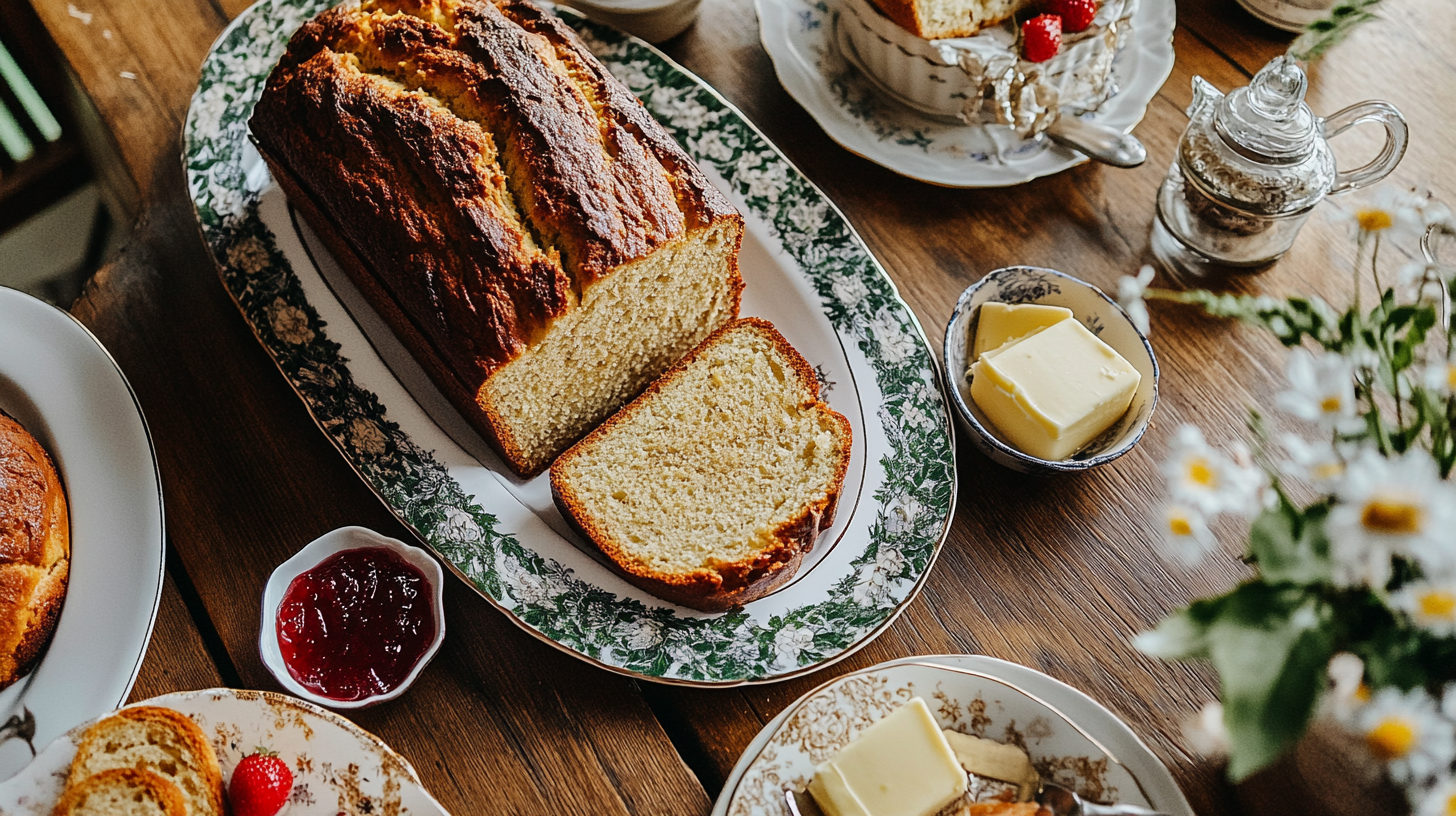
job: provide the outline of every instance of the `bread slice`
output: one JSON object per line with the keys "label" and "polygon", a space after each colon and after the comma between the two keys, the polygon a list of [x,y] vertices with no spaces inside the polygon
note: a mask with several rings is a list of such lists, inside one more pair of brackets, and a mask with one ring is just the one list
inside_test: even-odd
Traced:
{"label": "bread slice", "polygon": [[630,404],[561,456],[550,470],[555,503],[630,582],[668,601],[705,611],[724,611],[764,596],[793,576],[820,532],[830,527],[851,453],[850,422],[819,400],[819,383],[812,368],[769,322],[752,318],[733,321],[714,333]]}
{"label": "bread slice", "polygon": [[51,816],[188,816],[185,801],[176,785],[149,771],[132,768],[114,768],[89,777],[67,789],[53,810]]}
{"label": "bread slice", "polygon": [[935,39],[972,36],[985,29],[1003,22],[1023,9],[1036,5],[1030,0],[871,0],[885,15],[911,33],[926,39]]}
{"label": "bread slice", "polygon": [[299,28],[255,107],[249,126],[273,176],[343,269],[448,399],[521,476],[539,474],[560,453],[637,394],[738,310],[743,283],[737,263],[744,221],[671,136],[558,18],[525,0],[348,0]]}
{"label": "bread slice", "polygon": [[70,547],[68,509],[62,482],[52,461],[37,439],[6,413],[0,410],[0,690],[26,674],[38,660],[59,619],[68,584]]}
{"label": "bread slice", "polygon": [[92,725],[83,735],[70,769],[66,786],[75,787],[94,775],[116,769],[139,769],[158,775],[175,786],[183,799],[187,816],[223,816],[224,791],[222,773],[213,748],[202,731],[189,717],[173,710],[154,706],[126,708]]}

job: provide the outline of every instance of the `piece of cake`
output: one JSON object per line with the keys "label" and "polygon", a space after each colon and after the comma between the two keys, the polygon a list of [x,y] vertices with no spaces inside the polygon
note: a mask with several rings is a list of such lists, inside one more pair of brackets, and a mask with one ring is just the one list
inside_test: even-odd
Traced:
{"label": "piece of cake", "polygon": [[26,674],[38,660],[59,619],[68,585],[70,552],[68,508],[63,486],[53,463],[41,444],[14,419],[0,410],[0,690]]}
{"label": "piece of cake", "polygon": [[744,221],[669,135],[560,20],[525,0],[364,0],[326,10],[296,32],[255,108],[249,127],[275,179],[336,259],[448,398],[522,476],[538,473],[566,448],[633,397],[738,310],[742,284],[736,263]]}
{"label": "piece of cake", "polygon": [[627,580],[665,600],[704,611],[722,611],[759,598],[791,579],[820,532],[830,527],[850,457],[851,429],[847,420],[819,400],[819,385],[813,369],[767,320],[738,319],[717,331],[637,399],[561,456],[550,470],[555,503]]}
{"label": "piece of cake", "polygon": [[95,775],[115,769],[137,769],[157,775],[176,787],[180,793],[188,816],[224,816],[224,794],[222,773],[214,751],[205,734],[189,717],[173,710],[154,706],[138,706],[124,709],[93,724],[82,736],[67,779],[67,789],[76,788]]}
{"label": "piece of cake", "polygon": [[1018,12],[1033,5],[1033,0],[872,0],[885,15],[910,32],[926,39],[935,39],[972,36],[984,29],[998,24],[1011,18]]}

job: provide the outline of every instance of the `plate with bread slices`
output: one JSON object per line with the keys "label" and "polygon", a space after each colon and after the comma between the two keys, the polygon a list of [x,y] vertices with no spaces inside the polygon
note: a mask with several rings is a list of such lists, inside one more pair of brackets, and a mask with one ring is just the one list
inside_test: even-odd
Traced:
{"label": "plate with bread slices", "polygon": [[956,494],[954,444],[944,384],[920,326],[886,274],[832,203],[716,92],[647,44],[576,14],[519,0],[355,0],[330,9],[323,0],[263,0],[233,21],[209,54],[184,127],[184,161],[198,218],[229,293],[315,420],[372,490],[455,573],[531,634],[606,669],[661,682],[714,686],[782,680],[844,658],[883,630],[918,592],[948,531]]}
{"label": "plate with bread slices", "polygon": [[160,479],[146,422],[124,375],[94,336],[68,313],[17,290],[0,287],[0,587],[0,781],[11,776],[31,762],[36,750],[77,724],[119,706],[130,692],[150,638],[163,581],[164,525]]}
{"label": "plate with bread slices", "polygon": [[0,812],[17,816],[85,816],[126,813],[130,816],[248,816],[286,811],[290,816],[397,813],[448,816],[443,807],[425,790],[411,764],[376,737],[342,717],[301,700],[276,693],[218,688],[164,695],[129,706],[74,727],[48,745],[22,773],[0,785]]}

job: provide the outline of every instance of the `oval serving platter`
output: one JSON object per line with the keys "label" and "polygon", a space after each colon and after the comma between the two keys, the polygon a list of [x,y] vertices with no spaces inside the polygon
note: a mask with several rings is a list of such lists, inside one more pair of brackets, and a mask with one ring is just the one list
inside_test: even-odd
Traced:
{"label": "oval serving platter", "polygon": [[831,202],[714,90],[649,45],[565,9],[557,10],[599,59],[642,100],[745,216],[747,228],[739,264],[746,282],[742,314],[769,318],[818,370],[827,402],[851,419],[856,443],[837,518],[790,585],[733,613],[708,615],[668,604],[622,581],[595,560],[554,509],[546,476],[516,478],[442,397],[289,206],[247,138],[246,121],[270,71],[294,30],[328,4],[326,0],[262,0],[238,17],[218,39],[204,64],[184,129],[184,163],[197,216],[226,286],[253,330],[324,432],[373,491],[447,566],[528,632],[603,668],[660,682],[713,686],[775,681],[815,670],[860,649],[892,621],[922,586],[948,530],[956,494],[953,434],[944,386],[924,334],[889,278]]}

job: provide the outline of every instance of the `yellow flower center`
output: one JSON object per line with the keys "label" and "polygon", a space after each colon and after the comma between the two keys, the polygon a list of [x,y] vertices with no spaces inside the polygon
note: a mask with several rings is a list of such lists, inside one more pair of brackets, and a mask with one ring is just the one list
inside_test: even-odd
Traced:
{"label": "yellow flower center", "polygon": [[1382,721],[1366,734],[1367,747],[1378,758],[1387,761],[1405,756],[1412,748],[1416,741],[1416,732],[1411,723],[1402,719],[1390,718]]}
{"label": "yellow flower center", "polygon": [[1408,502],[1390,498],[1374,497],[1365,504],[1361,516],[1361,523],[1366,529],[1377,533],[1391,535],[1406,535],[1420,532],[1423,525],[1423,515],[1422,508]]}
{"label": "yellow flower center", "polygon": [[1378,209],[1368,209],[1357,212],[1357,219],[1360,229],[1367,232],[1375,232],[1390,228],[1394,223],[1392,215],[1386,211]]}
{"label": "yellow flower center", "polygon": [[1448,364],[1446,368],[1447,384],[1449,390],[1456,391],[1456,364]]}
{"label": "yellow flower center", "polygon": [[1216,479],[1216,474],[1208,460],[1202,457],[1194,457],[1187,462],[1187,476],[1190,481],[1203,487],[1212,487]]}
{"label": "yellow flower center", "polygon": [[1338,396],[1329,396],[1320,401],[1320,408],[1323,413],[1328,414],[1338,413],[1341,409],[1343,405],[1342,399]]}
{"label": "yellow flower center", "polygon": [[1182,537],[1191,536],[1193,532],[1191,522],[1186,516],[1176,514],[1169,517],[1169,528],[1171,533],[1176,536]]}
{"label": "yellow flower center", "polygon": [[1456,816],[1456,793],[1447,798],[1443,812],[1447,816]]}
{"label": "yellow flower center", "polygon": [[1361,702],[1369,702],[1371,695],[1371,691],[1369,686],[1362,679],[1358,685],[1354,692],[1354,697]]}
{"label": "yellow flower center", "polygon": [[1419,595],[1418,602],[1420,612],[1424,617],[1445,619],[1449,620],[1456,616],[1456,594],[1446,590],[1431,590]]}
{"label": "yellow flower center", "polygon": [[1344,473],[1344,466],[1338,462],[1326,462],[1316,465],[1313,469],[1312,474],[1316,479],[1325,480],[1330,480],[1338,477]]}

